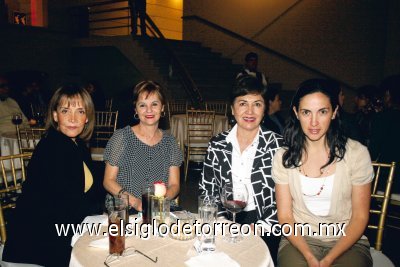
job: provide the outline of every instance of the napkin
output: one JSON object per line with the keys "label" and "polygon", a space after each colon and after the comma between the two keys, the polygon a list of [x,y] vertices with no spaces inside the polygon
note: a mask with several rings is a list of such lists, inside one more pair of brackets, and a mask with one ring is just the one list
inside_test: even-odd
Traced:
{"label": "napkin", "polygon": [[87,227],[84,225],[89,224],[96,224],[107,225],[108,221],[108,216],[106,215],[97,215],[95,216],[88,216],[83,220],[81,224],[82,226],[81,231],[82,229],[81,233],[75,233],[71,240],[71,246],[73,247],[78,239],[82,236],[87,232]]}
{"label": "napkin", "polygon": [[97,240],[92,241],[89,243],[89,247],[94,247],[104,249],[108,249],[109,247],[109,239],[108,237],[104,237],[106,238],[102,238]]}
{"label": "napkin", "polygon": [[189,267],[201,267],[205,266],[210,267],[218,267],[225,266],[236,267],[240,267],[240,265],[226,254],[223,252],[218,252],[216,253],[212,253],[199,255],[191,258],[185,262],[185,265]]}

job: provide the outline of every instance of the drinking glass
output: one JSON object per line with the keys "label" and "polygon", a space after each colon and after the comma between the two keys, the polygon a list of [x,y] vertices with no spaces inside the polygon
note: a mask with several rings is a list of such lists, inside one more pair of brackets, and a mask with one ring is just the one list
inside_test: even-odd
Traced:
{"label": "drinking glass", "polygon": [[109,225],[115,225],[116,229],[117,229],[117,233],[113,235],[109,233],[109,254],[115,254],[122,255],[125,249],[125,228],[128,221],[128,212],[127,212],[129,200],[128,195],[124,194],[119,197],[114,195],[112,201],[108,207],[108,217]]}
{"label": "drinking glass", "polygon": [[20,113],[14,113],[13,112],[12,117],[11,119],[13,124],[16,125],[16,126],[21,124],[22,122],[22,114]]}
{"label": "drinking glass", "polygon": [[[248,191],[245,185],[241,184],[237,184],[233,185],[230,181],[223,186],[221,196],[221,201],[223,205],[226,209],[232,213],[233,223],[236,223],[236,213],[241,212],[247,205],[248,195]],[[232,234],[224,239],[231,243],[237,243],[241,241],[243,237],[239,235],[232,235]]]}
{"label": "drinking glass", "polygon": [[142,223],[145,224],[151,224],[152,222],[152,206],[151,202],[154,195],[154,185],[151,185],[147,182],[146,182],[142,190]]}

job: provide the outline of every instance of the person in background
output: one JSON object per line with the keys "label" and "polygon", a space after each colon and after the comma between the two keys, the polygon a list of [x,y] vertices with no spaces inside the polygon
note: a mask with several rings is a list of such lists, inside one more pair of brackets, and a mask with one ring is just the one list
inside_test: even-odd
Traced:
{"label": "person in background", "polygon": [[[289,234],[282,238],[278,255],[278,263],[280,267],[295,266],[356,266],[360,267],[372,266],[372,259],[370,253],[370,245],[367,239],[363,234],[368,222],[371,188],[371,182],[373,178],[373,169],[367,148],[358,142],[345,137],[340,127],[338,112],[338,95],[331,92],[329,81],[320,79],[312,79],[301,83],[293,98],[291,106],[292,112],[284,132],[284,140],[285,146],[277,152],[273,161],[272,176],[276,184],[276,192],[278,216],[280,225],[287,224],[294,229],[296,223],[310,225],[311,232],[307,230],[303,234]],[[330,224],[338,224],[345,228],[345,235],[331,228],[324,231],[319,228],[321,223]]]}
{"label": "person in background", "polygon": [[0,134],[7,133],[11,133],[16,134],[16,126],[12,123],[11,119],[13,114],[17,113],[21,114],[23,120],[22,125],[24,126],[28,126],[28,121],[17,102],[9,96],[10,90],[7,78],[4,76],[0,75]]}
{"label": "person in background", "polygon": [[160,118],[165,115],[165,99],[164,90],[159,83],[151,81],[142,81],[136,85],[133,91],[133,103],[135,112],[134,117],[138,119],[139,123],[131,127],[129,125],[116,131],[107,144],[104,155],[104,159],[106,166],[103,184],[108,193],[106,202],[111,200],[111,195],[119,195],[124,193],[129,195],[129,203],[131,207],[138,211],[142,211],[141,194],[142,189],[146,182],[153,183],[157,181],[164,181],[167,185],[167,190],[166,197],[173,199],[179,194],[180,186],[180,166],[183,161],[182,153],[178,146],[174,137],[167,132],[158,128]]}
{"label": "person in background", "polygon": [[376,113],[382,111],[382,104],[381,97],[379,94],[379,89],[375,86],[371,85],[367,85],[361,87],[357,89],[357,94],[355,98],[356,110],[355,116],[358,127],[360,131],[361,137],[361,143],[368,146],[370,140],[371,128],[371,123]]}
{"label": "person in background", "polygon": [[282,101],[281,101],[278,89],[274,87],[269,87],[266,94],[267,107],[267,111],[262,124],[267,129],[275,132],[281,135],[282,135],[285,124],[283,118],[279,115],[279,111],[281,110]]}
{"label": "person in background", "polygon": [[106,109],[106,100],[104,92],[102,88],[98,82],[94,81],[90,81],[84,86],[88,93],[90,94],[94,104],[96,112],[97,111],[105,111]]}
{"label": "person in background", "polygon": [[139,16],[140,22],[140,26],[141,34],[142,38],[147,36],[146,31],[146,26],[145,22],[146,14],[146,0],[128,0],[129,8],[130,8],[131,22],[131,35],[136,37],[137,33],[137,20]]}
{"label": "person in background", "polygon": [[[383,80],[380,87],[385,94],[384,100],[385,110],[375,116],[371,124],[371,138],[369,146],[369,150],[371,154],[372,159],[383,163],[400,162],[400,141],[398,137],[400,132],[400,75],[393,75]],[[400,193],[400,176],[397,173],[393,182],[392,192],[396,193]]]}
{"label": "person in background", "polygon": [[18,197],[15,208],[12,212],[7,227],[7,240],[5,244],[3,255],[3,261],[18,263],[27,263],[40,265],[48,267],[59,266],[68,266],[70,259],[72,230],[66,235],[58,235],[55,225],[80,224],[86,216],[101,213],[104,199],[104,194],[101,182],[92,166],[91,156],[85,142],[89,140],[93,131],[94,123],[94,107],[89,94],[82,88],[68,85],[57,89],[50,101],[46,123],[47,131],[38,144],[29,162],[27,172],[27,178],[23,185],[22,194]]}
{"label": "person in background", "polygon": [[254,52],[249,52],[245,57],[245,64],[243,70],[237,74],[236,79],[237,80],[246,75],[255,77],[264,87],[265,88],[267,88],[268,83],[266,77],[262,72],[258,71],[258,56],[259,55]]}
{"label": "person in background", "polygon": [[39,81],[33,80],[26,82],[23,86],[22,91],[17,95],[16,99],[24,114],[29,121],[29,125],[42,125],[44,121],[44,117],[47,110],[47,103],[42,93]]}
{"label": "person in background", "polygon": [[329,80],[328,82],[329,82],[331,86],[332,94],[338,96],[338,110],[337,115],[340,116],[341,125],[344,133],[346,136],[352,139],[362,143],[364,140],[362,135],[358,126],[357,120],[355,115],[350,113],[346,112],[343,108],[345,97],[342,86],[337,82],[333,80]]}
{"label": "person in background", "polygon": [[[227,212],[222,206],[220,197],[224,184],[228,181],[232,182],[234,187],[236,183],[241,183],[247,186],[249,194],[247,206],[244,211],[237,214],[237,223],[250,224],[260,223],[266,232],[271,231],[271,227],[277,223],[275,196],[275,185],[271,176],[271,170],[272,160],[276,151],[280,148],[282,140],[279,135],[260,126],[266,108],[265,97],[265,89],[255,77],[249,76],[243,76],[236,84],[231,96],[231,110],[236,122],[232,129],[221,133],[212,138],[209,143],[208,150],[203,167],[202,177],[199,184],[200,194],[215,196],[219,207],[219,215]],[[276,262],[276,258],[280,237],[264,234],[263,239],[267,243],[272,259]]]}

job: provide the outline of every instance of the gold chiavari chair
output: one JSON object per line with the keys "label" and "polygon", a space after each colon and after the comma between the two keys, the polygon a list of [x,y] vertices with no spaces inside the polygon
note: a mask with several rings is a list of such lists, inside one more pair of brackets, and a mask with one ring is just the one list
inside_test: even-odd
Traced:
{"label": "gold chiavari chair", "polygon": [[110,112],[112,111],[113,103],[113,98],[108,98],[107,100],[106,98],[105,105],[105,111],[110,111]]}
{"label": "gold chiavari chair", "polygon": [[186,120],[187,124],[186,131],[185,154],[185,182],[187,179],[187,175],[188,171],[189,161],[199,161],[203,162],[205,156],[207,152],[208,144],[213,135],[214,129],[215,113],[214,111],[198,110],[187,110],[186,115]]}
{"label": "gold chiavari chair", "polygon": [[185,114],[188,109],[188,104],[187,100],[172,100],[174,101],[169,101],[167,104],[167,110],[169,122],[169,125],[171,122],[171,116],[175,114]]}
{"label": "gold chiavari chair", "polygon": [[[374,262],[380,262],[381,266],[385,261],[385,266],[394,266],[391,262],[382,252],[382,243],[386,217],[388,205],[389,205],[390,195],[396,165],[395,161],[390,164],[384,163],[372,163],[375,171],[375,177],[372,184],[371,202],[370,213],[370,217],[369,221],[368,228],[376,232],[375,244],[371,252],[372,257]],[[379,179],[386,179],[384,193],[379,193],[378,188],[379,183],[380,185]],[[383,174],[387,174],[386,178]]]}
{"label": "gold chiavari chair", "polygon": [[118,111],[113,112],[109,111],[96,111],[95,114],[96,121],[94,129],[94,132],[92,136],[91,145],[92,143],[91,151],[92,159],[96,161],[103,161],[104,148],[114,132],[116,130],[118,118]]}
{"label": "gold chiavari chair", "polygon": [[107,111],[96,111],[95,114],[96,121],[94,129],[93,138],[93,142],[98,148],[100,140],[104,142],[102,143],[106,143],[110,138],[116,129],[118,117],[118,111],[113,112]]}
{"label": "gold chiavari chair", "polygon": [[228,105],[227,102],[223,101],[207,101],[206,104],[206,110],[213,111],[215,111],[215,114],[218,115],[222,115],[227,116]]}
{"label": "gold chiavari chair", "polygon": [[15,203],[17,198],[21,191],[22,184],[26,179],[26,163],[31,157],[32,153],[25,153],[23,154],[14,155],[6,156],[0,156],[0,167],[1,169],[0,180],[0,231],[1,241],[4,243],[6,240],[6,222],[4,217],[3,210],[15,207]]}
{"label": "gold chiavari chair", "polygon": [[18,144],[20,153],[31,153],[36,147],[43,135],[45,134],[46,130],[45,128],[24,128],[18,127],[18,134],[17,132]]}

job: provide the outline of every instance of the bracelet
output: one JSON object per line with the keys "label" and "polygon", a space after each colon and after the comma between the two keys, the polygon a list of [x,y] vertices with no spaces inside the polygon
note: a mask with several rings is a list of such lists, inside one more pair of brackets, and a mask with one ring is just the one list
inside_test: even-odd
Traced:
{"label": "bracelet", "polygon": [[117,193],[118,198],[122,198],[121,197],[124,192],[126,192],[126,190],[122,188],[118,193],[118,195]]}

